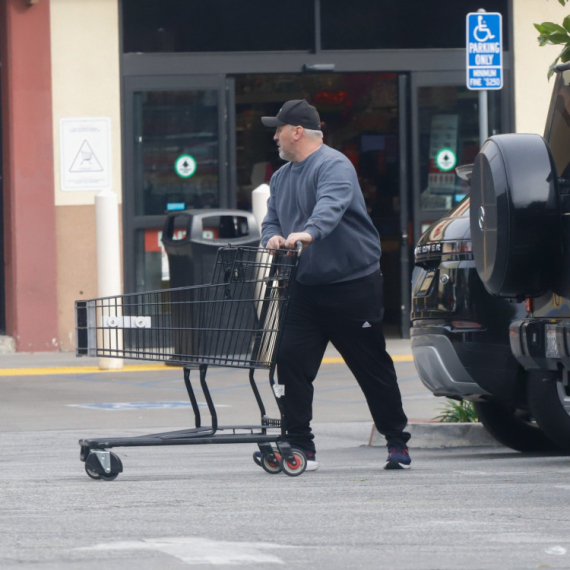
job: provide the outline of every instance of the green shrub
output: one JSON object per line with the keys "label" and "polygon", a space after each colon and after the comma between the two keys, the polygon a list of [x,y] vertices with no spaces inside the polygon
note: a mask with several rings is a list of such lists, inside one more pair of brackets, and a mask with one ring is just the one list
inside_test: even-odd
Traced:
{"label": "green shrub", "polygon": [[478,422],[478,418],[472,402],[466,400],[456,401],[448,398],[446,403],[440,414],[433,419],[435,419],[441,422],[455,423],[472,422]]}
{"label": "green shrub", "polygon": [[[551,22],[543,22],[540,24],[533,24],[539,32],[538,40],[539,46],[550,45],[558,45],[562,46],[562,50],[550,66],[547,75],[549,80],[554,72],[554,68],[558,62],[564,63],[570,61],[570,16],[566,16],[561,25]],[[569,0],[557,0],[564,7]]]}

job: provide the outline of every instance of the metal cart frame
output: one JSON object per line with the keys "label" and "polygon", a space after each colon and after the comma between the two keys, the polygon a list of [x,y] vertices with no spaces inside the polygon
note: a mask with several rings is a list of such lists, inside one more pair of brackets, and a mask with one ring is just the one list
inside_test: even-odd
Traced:
{"label": "metal cart frame", "polygon": [[[123,469],[121,458],[107,449],[119,447],[207,444],[257,443],[261,452],[260,465],[270,474],[282,472],[294,477],[304,472],[308,461],[302,451],[293,448],[285,441],[286,430],[282,398],[285,388],[275,381],[276,357],[282,335],[290,294],[295,282],[298,261],[301,249],[271,251],[259,248],[227,246],[219,249],[213,274],[212,284],[115,296],[76,302],[77,355],[161,361],[182,366],[184,382],[193,411],[195,428],[131,437],[80,439],[80,458],[88,475],[93,479],[114,480]],[[260,425],[219,426],[215,407],[206,379],[210,365],[249,369],[250,384],[261,415]],[[269,369],[269,380],[280,414],[280,419],[269,419],[254,377],[255,369]],[[203,427],[200,411],[190,377],[192,369],[199,369],[200,383],[211,419],[211,425]],[[268,433],[269,428],[280,428],[278,432]]]}

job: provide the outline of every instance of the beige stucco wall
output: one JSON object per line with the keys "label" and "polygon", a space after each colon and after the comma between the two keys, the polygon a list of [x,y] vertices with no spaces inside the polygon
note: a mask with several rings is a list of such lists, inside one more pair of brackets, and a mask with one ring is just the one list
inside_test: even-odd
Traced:
{"label": "beige stucco wall", "polygon": [[558,0],[513,0],[514,51],[515,83],[515,119],[516,131],[522,133],[534,133],[543,134],[544,126],[554,79],[547,81],[547,74],[549,66],[561,50],[561,46],[539,46],[537,41],[538,33],[532,24],[550,21],[561,24],[565,16],[570,14],[570,4],[566,7],[561,6]]}
{"label": "beige stucco wall", "polygon": [[61,191],[59,124],[61,118],[95,117],[109,117],[111,121],[111,155],[112,189],[121,197],[120,89],[118,0],[51,0],[51,29],[55,180],[55,202],[57,206],[62,205],[94,204],[95,191]]}
{"label": "beige stucco wall", "polygon": [[54,160],[57,245],[57,265],[59,346],[63,350],[74,350],[74,300],[97,297],[97,281],[94,198],[98,190],[66,191],[61,190],[60,155],[60,118],[109,117],[111,126],[111,160],[112,190],[116,192],[120,201],[122,196],[121,169],[119,37],[118,0],[50,0],[52,65]]}

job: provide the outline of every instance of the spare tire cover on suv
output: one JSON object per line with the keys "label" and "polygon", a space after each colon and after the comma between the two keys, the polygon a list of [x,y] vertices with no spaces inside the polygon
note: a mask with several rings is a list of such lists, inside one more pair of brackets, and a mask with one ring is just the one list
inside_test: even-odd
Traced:
{"label": "spare tire cover on suv", "polygon": [[538,295],[548,288],[557,251],[560,220],[556,169],[547,143],[541,136],[530,134],[505,134],[489,138],[475,159],[471,182],[470,226],[477,271],[487,290],[497,296],[519,298]]}

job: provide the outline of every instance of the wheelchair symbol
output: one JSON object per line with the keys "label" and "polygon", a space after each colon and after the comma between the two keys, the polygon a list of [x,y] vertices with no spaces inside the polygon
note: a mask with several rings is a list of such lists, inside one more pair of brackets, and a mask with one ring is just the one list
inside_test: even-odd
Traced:
{"label": "wheelchair symbol", "polygon": [[488,25],[484,22],[482,15],[477,16],[478,25],[474,28],[473,33],[474,38],[479,42],[483,42],[494,39],[495,37],[487,26]]}

